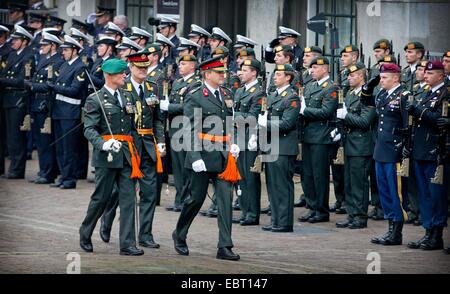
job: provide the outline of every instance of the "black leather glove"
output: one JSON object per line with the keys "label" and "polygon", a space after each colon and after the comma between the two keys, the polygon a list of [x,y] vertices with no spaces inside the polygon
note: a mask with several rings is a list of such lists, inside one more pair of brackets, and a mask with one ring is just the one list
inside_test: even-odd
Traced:
{"label": "black leather glove", "polygon": [[374,95],[373,94],[374,90],[377,85],[379,84],[380,80],[380,75],[378,75],[368,81],[363,87],[362,89],[362,93],[366,96]]}
{"label": "black leather glove", "polygon": [[403,159],[404,158],[409,158],[411,154],[411,151],[405,146],[404,145],[402,152]]}
{"label": "black leather glove", "polygon": [[436,122],[437,122],[437,125],[439,129],[443,129],[448,128],[450,127],[450,118],[449,118],[442,117],[438,118]]}
{"label": "black leather glove", "polygon": [[274,48],[280,44],[280,40],[277,38],[273,40],[269,43],[269,46],[272,48]]}

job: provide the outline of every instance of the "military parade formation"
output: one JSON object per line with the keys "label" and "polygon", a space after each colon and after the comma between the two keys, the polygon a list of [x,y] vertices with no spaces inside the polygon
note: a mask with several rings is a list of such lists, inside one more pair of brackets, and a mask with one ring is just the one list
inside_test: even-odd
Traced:
{"label": "military parade formation", "polygon": [[[40,169],[32,183],[58,189],[76,189],[77,181],[89,178],[88,166],[94,167],[95,187],[79,231],[81,249],[93,253],[92,233],[99,222],[101,240],[108,243],[118,206],[120,210],[120,255],[141,255],[145,252],[138,247],[160,248],[152,231],[156,207],[160,202],[163,183],[170,182],[168,175],[173,173],[174,203],[166,210],[180,213],[172,235],[175,251],[181,255],[190,255],[187,241],[189,228],[197,214],[217,218],[219,231],[217,259],[239,260],[240,256],[233,251],[232,226],[260,226],[263,231],[278,233],[294,232],[294,222],[311,223],[330,222],[330,212],[347,216],[335,224],[337,228],[366,229],[370,220],[386,220],[387,232],[367,242],[386,246],[404,244],[402,232],[405,223],[424,227],[424,236],[419,240],[408,240],[407,247],[412,249],[435,250],[444,249],[444,230],[447,226],[450,170],[450,51],[431,59],[424,45],[413,40],[404,46],[404,57],[408,65],[402,68],[393,51],[392,41],[383,38],[372,45],[374,65],[365,65],[362,47],[350,44],[340,49],[336,82],[332,78],[334,60],[325,56],[325,47],[299,47],[300,33],[280,25],[278,37],[261,49],[261,60],[256,59],[257,42],[238,34],[235,41],[219,27],[203,28],[193,23],[185,39],[177,36],[177,20],[165,16],[158,20],[155,33],[136,27],[128,28],[125,16],[114,16],[114,9],[98,7],[94,22],[84,22],[74,19],[68,33],[63,30],[66,21],[45,12],[26,14],[27,6],[10,4],[10,24],[0,24],[0,175],[7,179],[24,179],[27,159],[35,146]],[[262,184],[266,185],[269,207],[261,207]],[[302,195],[295,195],[295,174],[300,175]],[[337,202],[330,207],[330,174]],[[305,207],[308,211],[295,220],[294,207]],[[270,214],[270,223],[260,224],[260,214]],[[207,196],[213,204],[206,210],[200,210]],[[266,73],[266,63],[274,64],[274,72]],[[240,217],[233,217],[233,210],[240,210]],[[9,166],[5,168],[5,158],[9,158]]]}

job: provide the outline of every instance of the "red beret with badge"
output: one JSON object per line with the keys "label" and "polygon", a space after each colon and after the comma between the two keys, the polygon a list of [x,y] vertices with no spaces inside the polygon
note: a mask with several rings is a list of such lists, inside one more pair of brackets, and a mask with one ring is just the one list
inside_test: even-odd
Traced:
{"label": "red beret with badge", "polygon": [[385,63],[381,66],[380,71],[380,73],[401,73],[401,68],[396,64],[389,63]]}

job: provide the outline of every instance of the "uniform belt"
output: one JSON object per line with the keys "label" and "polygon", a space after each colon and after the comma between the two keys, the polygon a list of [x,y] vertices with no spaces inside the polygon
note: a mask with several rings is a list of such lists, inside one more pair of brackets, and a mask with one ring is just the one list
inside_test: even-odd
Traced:
{"label": "uniform belt", "polygon": [[156,158],[157,159],[156,163],[156,167],[157,173],[163,173],[163,166],[161,157],[154,134],[153,128],[149,128],[151,129],[137,129],[138,134],[142,136],[146,135],[150,135],[153,136],[155,146]]}
{"label": "uniform belt", "polygon": [[139,178],[137,179],[143,178],[143,175],[139,168],[140,166],[140,157],[134,144],[133,137],[130,135],[122,135],[118,134],[120,135],[103,135],[102,138],[106,141],[111,139],[115,139],[121,141],[127,142],[129,147],[129,149],[131,156],[132,166],[132,170],[130,178],[134,179]]}
{"label": "uniform belt", "polygon": [[[231,154],[231,152],[228,153],[227,165],[225,169],[222,173],[218,175],[220,179],[233,183],[237,182],[237,181],[241,180],[241,178],[237,165],[236,160]],[[230,136],[226,135],[227,136],[220,136],[202,133],[199,133],[198,135],[200,139],[212,142],[226,142],[231,145],[231,140]]]}
{"label": "uniform belt", "polygon": [[226,142],[230,143],[230,136],[222,136],[207,134],[203,133],[199,133],[198,135],[200,139],[212,142]]}
{"label": "uniform belt", "polygon": [[55,99],[61,101],[74,105],[81,105],[81,101],[80,99],[76,99],[64,96],[60,94],[57,94]]}

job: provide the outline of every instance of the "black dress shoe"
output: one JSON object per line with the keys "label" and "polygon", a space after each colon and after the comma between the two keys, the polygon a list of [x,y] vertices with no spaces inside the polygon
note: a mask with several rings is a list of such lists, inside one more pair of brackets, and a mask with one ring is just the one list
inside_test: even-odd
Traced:
{"label": "black dress shoe", "polygon": [[335,211],[336,214],[346,214],[347,212],[345,207],[341,206],[340,208],[336,208]]}
{"label": "black dress shoe", "polygon": [[240,222],[241,227],[242,226],[252,226],[259,225],[259,220],[251,220],[247,219]]}
{"label": "black dress shoe", "polygon": [[263,226],[262,229],[264,231],[272,231],[272,227],[273,229],[272,225],[266,225],[268,226]]}
{"label": "black dress shoe", "polygon": [[144,252],[143,250],[138,248],[134,246],[132,246],[125,248],[121,248],[120,251],[120,255],[135,256],[140,256],[144,254]]}
{"label": "black dress shoe", "polygon": [[427,242],[430,238],[432,230],[430,229],[426,229],[426,233],[425,234],[420,240],[416,241],[409,242],[407,245],[408,248],[413,249],[419,249],[421,245],[423,242]]}
{"label": "black dress shoe", "polygon": [[329,209],[330,212],[335,212],[337,208],[338,209],[341,208],[341,203],[337,202],[336,203],[332,205]]}
{"label": "black dress shoe", "polygon": [[243,219],[235,217],[232,218],[232,223],[238,224],[242,222],[240,221],[243,221]]}
{"label": "black dress shoe", "polygon": [[173,211],[175,206],[170,206],[166,207],[166,210],[169,211]]}
{"label": "black dress shoe", "polygon": [[65,185],[63,184],[58,188],[63,189],[76,189],[76,185]]}
{"label": "black dress shoe", "polygon": [[110,230],[104,227],[104,222],[102,217],[101,220],[101,224],[99,232],[100,237],[104,243],[109,243],[110,239]]}
{"label": "black dress shoe", "polygon": [[52,180],[48,180],[44,178],[39,178],[35,180],[34,183],[37,184],[51,184],[55,181]]}
{"label": "black dress shoe", "polygon": [[351,221],[348,219],[344,219],[346,220],[343,220],[336,222],[336,227],[339,228],[346,228],[350,225]]}
{"label": "black dress shoe", "polygon": [[393,228],[393,223],[392,221],[388,221],[389,225],[388,227],[388,231],[384,234],[380,236],[376,237],[374,237],[371,239],[371,243],[377,244],[381,244],[382,240],[386,239],[387,238],[392,234]]}
{"label": "black dress shoe", "polygon": [[185,240],[183,240],[179,239],[175,232],[175,230],[172,234],[172,238],[174,241],[174,246],[175,250],[178,254],[187,256],[189,253],[188,247]]}
{"label": "black dress shoe", "polygon": [[226,248],[219,248],[217,252],[216,258],[218,259],[222,259],[227,260],[236,261],[240,259],[240,256],[232,251],[231,248],[228,248],[224,247]]}
{"label": "black dress shoe", "polygon": [[200,213],[199,214],[203,216],[207,216],[208,214],[207,210],[202,210],[198,212]]}
{"label": "black dress shoe", "polygon": [[315,216],[308,219],[309,224],[310,223],[316,223],[325,222],[329,222],[329,216]]}
{"label": "black dress shoe", "polygon": [[299,201],[294,203],[294,207],[305,207],[306,205],[306,200],[304,198],[300,198],[300,200]]}
{"label": "black dress shoe", "polygon": [[153,241],[155,240],[148,240],[146,241],[140,241],[139,244],[140,245],[144,247],[151,248],[160,248],[160,245],[157,243]]}
{"label": "black dress shoe", "polygon": [[367,221],[361,220],[354,220],[349,224],[348,228],[351,229],[360,229],[367,228]]}
{"label": "black dress shoe", "polygon": [[93,246],[91,240],[89,239],[86,240],[86,239],[80,237],[80,247],[86,252],[93,252]]}
{"label": "black dress shoe", "polygon": [[271,209],[269,205],[268,207],[262,208],[260,211],[261,214],[267,214]]}
{"label": "black dress shoe", "polygon": [[218,210],[216,209],[212,209],[214,210],[208,210],[207,212],[207,216],[211,218],[216,218],[218,215]]}
{"label": "black dress shoe", "polygon": [[19,175],[8,173],[5,176],[6,179],[24,179],[24,175]]}
{"label": "black dress shoe", "polygon": [[57,183],[53,183],[49,185],[50,187],[55,188],[60,188],[63,184],[59,182],[55,182]]}
{"label": "black dress shoe", "polygon": [[303,215],[298,218],[298,221],[302,222],[306,222],[311,218],[315,216],[315,212],[311,210],[309,212]]}
{"label": "black dress shoe", "polygon": [[293,231],[293,227],[291,226],[285,226],[281,227],[272,227],[272,230],[271,231],[275,233],[294,232]]}
{"label": "black dress shoe", "polygon": [[233,210],[238,211],[240,211],[241,210],[239,202],[236,202],[233,206]]}

